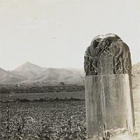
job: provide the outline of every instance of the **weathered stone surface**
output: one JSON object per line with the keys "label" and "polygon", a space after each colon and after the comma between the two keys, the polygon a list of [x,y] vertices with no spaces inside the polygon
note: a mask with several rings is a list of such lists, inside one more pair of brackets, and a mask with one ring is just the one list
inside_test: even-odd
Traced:
{"label": "weathered stone surface", "polygon": [[130,52],[128,47],[117,35],[113,34],[108,34],[104,36],[98,36],[94,38],[90,45],[87,49],[84,56],[85,60],[84,62],[85,74],[85,85],[86,93],[85,95],[86,99],[87,127],[88,139],[96,139],[95,137],[107,138],[107,132],[110,136],[112,132],[112,134],[119,129],[133,133],[134,127],[134,117],[133,102],[131,84],[131,63]]}
{"label": "weathered stone surface", "polygon": [[[84,59],[85,59],[84,63],[84,67],[86,75],[90,75],[109,74],[121,74],[130,73],[131,67],[130,52],[128,47],[117,35],[113,34],[108,34],[104,36],[99,36],[95,37],[91,43],[91,44],[87,49],[85,53]],[[108,61],[109,61],[106,66],[104,63]]]}

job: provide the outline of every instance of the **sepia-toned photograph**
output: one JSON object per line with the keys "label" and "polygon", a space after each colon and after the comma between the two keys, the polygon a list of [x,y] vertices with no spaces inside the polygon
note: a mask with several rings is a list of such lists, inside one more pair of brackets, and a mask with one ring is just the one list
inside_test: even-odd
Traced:
{"label": "sepia-toned photograph", "polygon": [[129,0],[125,1],[119,0],[116,1],[112,0],[0,0],[0,140],[140,140],[140,45],[139,41],[140,33],[140,0]]}

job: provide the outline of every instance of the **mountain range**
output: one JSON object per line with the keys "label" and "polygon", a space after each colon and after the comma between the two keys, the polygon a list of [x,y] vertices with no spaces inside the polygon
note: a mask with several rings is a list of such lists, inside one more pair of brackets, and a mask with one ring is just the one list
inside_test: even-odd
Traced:
{"label": "mountain range", "polygon": [[132,79],[133,85],[133,89],[138,89],[136,88],[140,89],[140,62],[136,63],[138,64],[133,65],[132,72]]}
{"label": "mountain range", "polygon": [[10,71],[7,71],[1,68],[0,69],[0,83],[3,84],[35,84],[35,83],[39,84],[56,85],[60,84],[75,85],[83,85],[84,83],[84,73],[83,71],[79,69],[75,69],[57,68],[46,68],[38,66],[29,62],[26,62],[26,63],[22,65],[14,70]]}
{"label": "mountain range", "polygon": [[[1,68],[0,69],[0,84],[31,84],[55,85],[63,84],[70,85],[84,85],[84,73],[82,69],[77,69],[59,68],[47,68],[41,67],[32,63],[28,62],[26,62],[26,63],[22,65],[14,70],[10,71],[7,71]],[[136,64],[134,64],[132,70],[132,74],[133,86],[134,88],[140,85],[140,62]]]}

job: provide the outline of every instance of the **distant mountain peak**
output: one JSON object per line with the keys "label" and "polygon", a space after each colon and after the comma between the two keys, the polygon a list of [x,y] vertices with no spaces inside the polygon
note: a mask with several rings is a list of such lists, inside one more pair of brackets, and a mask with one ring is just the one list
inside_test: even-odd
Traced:
{"label": "distant mountain peak", "polygon": [[0,67],[0,71],[7,72],[7,71],[1,68]]}
{"label": "distant mountain peak", "polygon": [[31,70],[32,71],[34,69],[41,69],[43,68],[39,66],[28,61],[29,62],[27,62],[15,69],[15,71],[19,71],[23,70],[27,71]]}
{"label": "distant mountain peak", "polygon": [[32,63],[29,61],[28,61],[22,65],[20,66],[28,65],[32,65],[40,67],[40,66],[37,65]]}
{"label": "distant mountain peak", "polygon": [[28,61],[24,64],[34,64],[32,63],[29,61]]}
{"label": "distant mountain peak", "polygon": [[23,77],[27,79],[28,80],[23,82],[30,82],[34,83],[35,82],[51,84],[55,83],[59,84],[60,82],[64,82],[68,84],[78,84],[78,85],[83,83],[83,73],[82,71],[78,69],[62,68],[44,68],[32,63],[28,61],[16,69],[11,72],[17,75]]}

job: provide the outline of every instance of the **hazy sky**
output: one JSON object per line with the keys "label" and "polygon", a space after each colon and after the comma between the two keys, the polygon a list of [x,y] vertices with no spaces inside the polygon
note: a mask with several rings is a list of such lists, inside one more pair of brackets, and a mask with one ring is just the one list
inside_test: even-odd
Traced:
{"label": "hazy sky", "polygon": [[70,68],[83,68],[83,59],[84,53],[86,49],[89,45],[91,41],[96,35],[101,34],[114,33],[119,35],[123,40],[130,47],[132,58],[133,64],[140,61],[140,42],[139,44],[140,36],[140,0],[0,0],[0,67],[7,70],[11,70],[16,68],[22,64],[28,61],[44,67],[50,67],[63,68],[61,67]]}

